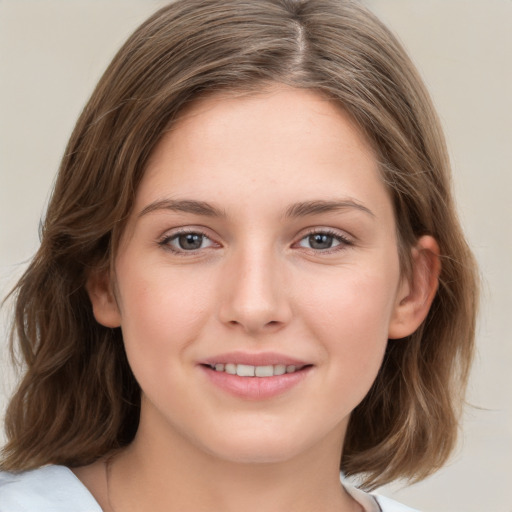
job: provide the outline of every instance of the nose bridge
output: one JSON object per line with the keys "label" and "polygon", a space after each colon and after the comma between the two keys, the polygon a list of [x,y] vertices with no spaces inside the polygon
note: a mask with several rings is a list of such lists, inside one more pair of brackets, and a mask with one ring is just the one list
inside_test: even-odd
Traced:
{"label": "nose bridge", "polygon": [[271,243],[253,241],[252,243],[242,244],[234,250],[226,262],[225,277],[226,292],[221,307],[221,317],[223,322],[241,327],[247,332],[256,333],[262,330],[274,329],[285,324],[289,320],[290,312],[290,306],[286,296],[284,284],[283,263]]}

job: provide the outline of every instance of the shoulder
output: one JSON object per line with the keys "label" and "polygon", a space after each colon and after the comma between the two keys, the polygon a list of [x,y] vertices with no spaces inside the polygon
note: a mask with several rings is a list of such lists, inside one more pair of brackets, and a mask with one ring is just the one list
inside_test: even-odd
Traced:
{"label": "shoulder", "polygon": [[348,493],[364,508],[365,512],[420,512],[415,509],[406,506],[386,497],[379,495],[367,493],[353,486],[344,483],[344,486]]}
{"label": "shoulder", "polygon": [[399,503],[395,501],[385,497],[378,495],[374,496],[380,507],[382,512],[420,512],[416,509],[414,509]]}
{"label": "shoulder", "polygon": [[34,470],[17,473],[0,472],[0,512],[70,512],[101,512],[101,509],[87,489],[66,466],[49,465]]}

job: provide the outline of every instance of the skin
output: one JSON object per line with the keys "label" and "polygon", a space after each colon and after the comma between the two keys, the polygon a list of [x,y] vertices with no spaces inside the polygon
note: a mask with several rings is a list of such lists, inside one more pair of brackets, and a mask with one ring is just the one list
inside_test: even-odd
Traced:
{"label": "skin", "polygon": [[[400,273],[393,207],[371,148],[346,112],[314,92],[277,86],[258,95],[208,98],[193,104],[156,147],[142,181],[115,262],[114,275],[92,274],[87,286],[97,321],[109,327],[121,326],[128,358],[143,392],[140,427],[132,444],[113,459],[107,488],[103,462],[74,470],[105,510],[125,511],[202,510],[252,510],[341,511],[362,510],[339,484],[339,460],[350,413],[368,392],[379,370],[388,340],[409,335],[423,322],[436,290],[439,261],[436,241],[423,236],[412,250],[413,274],[407,280]],[[310,365],[306,375],[290,390],[265,400],[248,400],[217,388],[206,375],[199,362],[233,350],[252,354],[270,351],[300,359]],[[184,247],[180,230],[196,234],[197,248]]]}

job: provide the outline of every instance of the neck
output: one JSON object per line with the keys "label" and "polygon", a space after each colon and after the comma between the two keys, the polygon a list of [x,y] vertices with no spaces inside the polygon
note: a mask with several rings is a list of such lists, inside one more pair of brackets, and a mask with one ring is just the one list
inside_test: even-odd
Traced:
{"label": "neck", "polygon": [[322,444],[303,451],[299,455],[283,461],[250,463],[222,459],[215,455],[206,453],[187,439],[174,432],[165,436],[148,431],[142,422],[137,435],[131,445],[112,459],[109,471],[109,499],[113,512],[127,512],[149,510],[153,512],[186,510],[191,512],[215,509],[229,512],[243,510],[247,512],[259,511],[278,512],[292,509],[296,512],[309,512],[313,510],[344,512],[360,510],[340,484],[339,477],[339,456],[341,449],[342,436],[337,432],[331,438],[323,440]]}

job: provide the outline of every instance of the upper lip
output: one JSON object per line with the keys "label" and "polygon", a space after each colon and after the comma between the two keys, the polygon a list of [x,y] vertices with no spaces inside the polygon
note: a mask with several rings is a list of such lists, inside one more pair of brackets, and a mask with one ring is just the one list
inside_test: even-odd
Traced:
{"label": "upper lip", "polygon": [[242,364],[246,365],[259,366],[278,365],[280,364],[285,365],[304,366],[311,363],[286,355],[275,352],[267,352],[251,353],[237,351],[233,352],[225,353],[206,358],[200,361],[200,364],[208,365],[210,366],[221,363]]}

